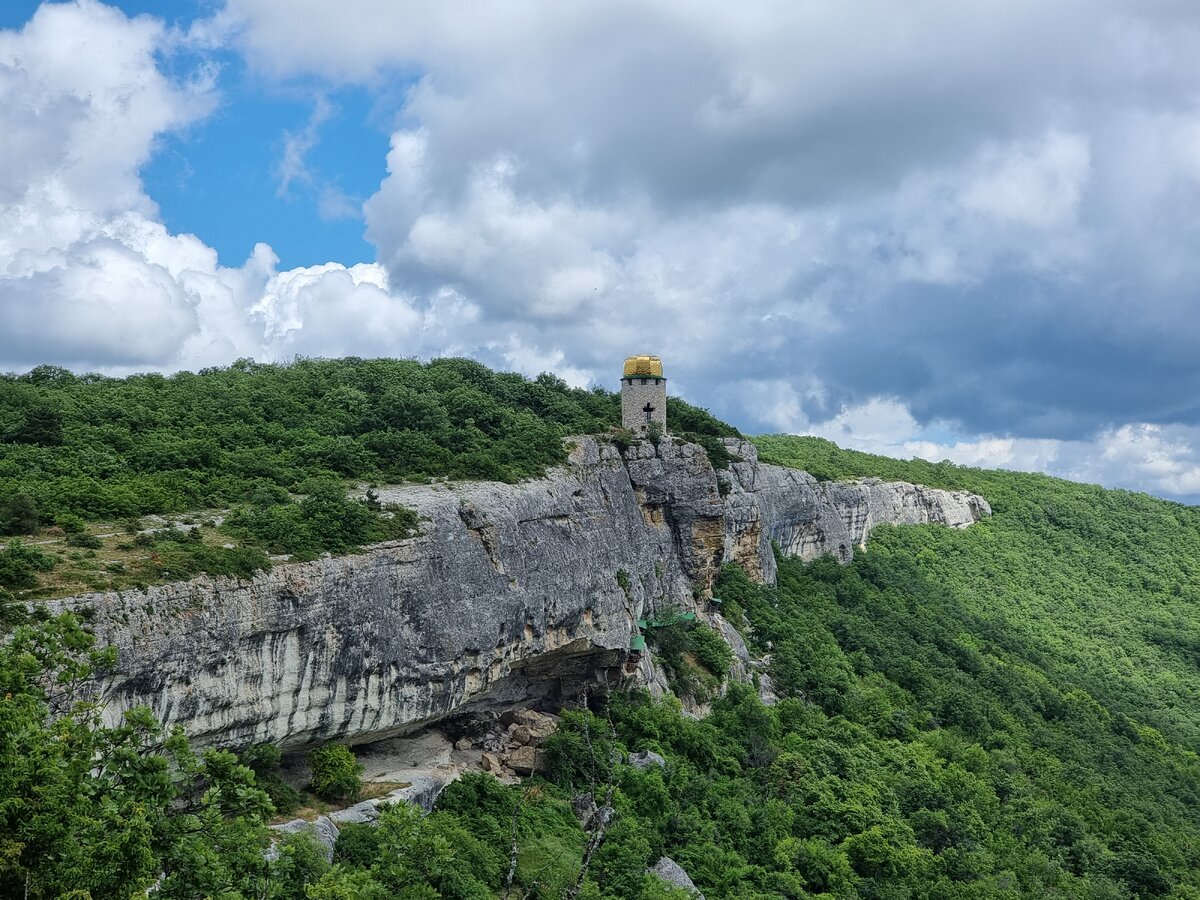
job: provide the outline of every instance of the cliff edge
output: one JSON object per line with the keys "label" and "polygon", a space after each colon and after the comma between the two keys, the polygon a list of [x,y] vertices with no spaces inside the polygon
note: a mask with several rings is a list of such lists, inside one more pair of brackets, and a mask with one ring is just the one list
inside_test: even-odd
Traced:
{"label": "cliff edge", "polygon": [[749,442],[726,441],[737,460],[728,470],[715,471],[702,447],[669,439],[632,445],[623,454],[606,440],[574,438],[568,464],[523,484],[459,483],[381,489],[381,499],[416,509],[421,519],[420,534],[349,556],[282,565],[249,580],[204,577],[138,591],[86,595],[52,602],[52,609],[76,609],[90,618],[99,641],[119,647],[118,668],[97,685],[111,717],[134,705],[148,705],[166,725],[180,724],[196,743],[240,745],[268,741],[291,747],[336,737],[358,743],[400,733],[458,712],[561,697],[587,674],[624,669],[639,620],[666,606],[694,608],[708,595],[722,563],[736,561],[760,581],[775,580],[774,541],[785,554],[811,558],[830,552],[846,562],[877,525],[935,523],[961,529],[991,513],[986,500],[975,495],[867,479],[855,483],[819,482],[808,473],[760,463]]}

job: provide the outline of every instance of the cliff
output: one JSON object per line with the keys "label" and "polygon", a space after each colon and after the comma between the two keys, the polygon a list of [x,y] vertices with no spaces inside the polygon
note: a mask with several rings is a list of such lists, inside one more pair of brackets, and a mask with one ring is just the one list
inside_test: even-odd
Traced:
{"label": "cliff", "polygon": [[522,484],[472,483],[407,486],[381,491],[382,499],[418,510],[420,535],[345,557],[283,565],[250,580],[204,577],[141,591],[91,595],[55,602],[90,615],[99,640],[119,647],[119,666],[99,687],[111,716],[132,705],[149,705],[166,725],[180,724],[200,744],[272,741],[288,747],[336,737],[358,742],[380,738],[462,711],[559,695],[586,673],[623,671],[639,619],[667,605],[695,608],[725,561],[737,561],[758,579],[774,580],[773,540],[786,553],[810,558],[830,552],[845,561],[879,523],[932,523],[964,528],[991,512],[983,498],[895,482],[822,483],[803,472],[761,464],[749,443],[728,442],[741,461],[719,474],[699,446],[664,440],[657,449],[646,441],[621,454],[609,444],[586,437],[576,440],[568,464]]}

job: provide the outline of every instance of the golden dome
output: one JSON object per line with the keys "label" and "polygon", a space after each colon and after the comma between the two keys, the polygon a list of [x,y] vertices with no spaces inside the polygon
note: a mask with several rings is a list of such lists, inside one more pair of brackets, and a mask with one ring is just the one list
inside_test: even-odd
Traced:
{"label": "golden dome", "polygon": [[623,374],[624,378],[637,377],[663,377],[663,369],[661,359],[655,356],[643,355],[627,357],[624,363]]}

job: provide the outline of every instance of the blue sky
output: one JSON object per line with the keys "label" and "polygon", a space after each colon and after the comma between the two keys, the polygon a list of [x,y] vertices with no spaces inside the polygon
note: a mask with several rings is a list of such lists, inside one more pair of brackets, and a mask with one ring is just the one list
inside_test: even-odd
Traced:
{"label": "blue sky", "polygon": [[1049,472],[1196,501],[1200,493],[1200,146],[1200,7],[1102,0],[938,0],[912,7],[881,0],[828,3],[619,0],[603,4],[484,0],[469,8],[394,0],[201,0],[188,3],[9,0],[0,14],[0,369],[18,371],[45,362],[121,374],[313,355],[472,356],[493,366],[611,387],[624,354],[655,351],[666,359],[673,389],[749,431],[809,432],[876,452]]}
{"label": "blue sky", "polygon": [[[161,206],[163,221],[173,231],[194,232],[218,250],[223,264],[236,265],[244,261],[258,241],[271,244],[285,268],[316,265],[334,259],[349,264],[372,261],[375,253],[366,240],[359,206],[378,186],[384,176],[389,133],[373,124],[373,99],[361,88],[322,93],[331,111],[316,133],[316,143],[304,158],[313,183],[294,182],[281,193],[278,169],[288,135],[303,132],[313,115],[318,88],[303,86],[262,88],[237,56],[223,58],[219,84],[225,101],[215,113],[186,134],[167,136],[151,163],[142,172],[147,191]],[[333,189],[345,196],[346,208],[331,214],[320,209],[321,191]]]}
{"label": "blue sky", "polygon": [[[355,206],[376,190],[383,177],[391,120],[397,111],[381,109],[372,93],[360,87],[335,88],[309,78],[281,84],[251,72],[242,56],[231,49],[205,53],[206,60],[218,67],[217,88],[222,99],[215,113],[181,133],[161,135],[152,161],[140,171],[148,193],[160,207],[163,222],[173,231],[195,233],[218,251],[223,265],[244,263],[257,242],[270,243],[285,268],[316,265],[334,259],[350,264],[373,260],[374,250],[364,238],[362,217],[348,208],[337,215],[322,214],[318,203],[322,189],[336,189]],[[313,183],[295,183],[281,194],[278,170],[287,135],[302,132],[312,117],[318,96],[326,97],[331,111],[317,132],[315,145],[305,157]],[[110,3],[130,16],[149,14],[183,30],[221,7],[220,2],[127,2]],[[26,0],[9,0],[0,10],[0,27],[20,28],[41,4]],[[196,53],[176,52],[162,54],[159,61],[165,71],[183,71],[197,62]]]}

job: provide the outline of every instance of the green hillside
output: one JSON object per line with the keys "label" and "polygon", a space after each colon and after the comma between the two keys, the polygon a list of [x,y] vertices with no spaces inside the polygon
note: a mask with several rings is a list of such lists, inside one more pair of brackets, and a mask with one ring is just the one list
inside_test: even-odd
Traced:
{"label": "green hillside", "polygon": [[828,441],[806,437],[770,436],[754,439],[763,461],[802,468],[820,478],[835,479],[875,476],[979,493],[991,502],[995,516],[961,532],[935,528],[896,528],[875,532],[869,548],[873,559],[909,558],[930,581],[944,586],[965,611],[1036,654],[1035,663],[1054,684],[1079,686],[1112,712],[1151,725],[1192,748],[1200,748],[1200,510],[1141,494],[1075,483],[1039,474],[977,469],[917,460],[902,461],[841,449]]}
{"label": "green hillside", "polygon": [[[43,366],[21,375],[0,375],[0,536],[24,536],[25,543],[0,547],[0,601],[9,593],[25,598],[127,588],[201,573],[246,575],[269,566],[268,553],[309,560],[324,551],[338,553],[407,533],[414,523],[410,513],[346,500],[351,483],[394,483],[438,477],[508,481],[537,476],[565,459],[564,436],[607,432],[621,423],[618,396],[610,391],[573,389],[549,374],[532,380],[515,373],[498,373],[469,360],[347,359],[300,359],[282,366],[241,361],[231,366],[170,375],[144,374],[119,379]],[[673,397],[668,406],[674,429],[704,439],[738,433],[705,412]],[[169,515],[192,530],[133,535],[167,523],[140,521],[148,515]]]}
{"label": "green hillside", "polygon": [[[874,475],[982,493],[995,515],[961,532],[935,526],[879,528],[850,565],[780,559],[778,586],[755,586],[736,568],[725,569],[717,589],[727,616],[742,626],[755,655],[765,656],[779,703],[765,706],[753,688],[736,684],[701,721],[683,715],[675,700],[655,703],[642,694],[594,696],[590,711],[569,712],[545,748],[549,770],[520,788],[504,788],[487,776],[470,776],[442,795],[432,816],[390,815],[380,829],[346,828],[332,869],[298,841],[270,864],[257,851],[271,802],[289,805],[270,770],[253,775],[227,754],[189,760],[180,744],[159,745],[149,722],[117,732],[96,728],[82,712],[70,728],[45,723],[46,669],[79,675],[66,664],[87,650],[69,623],[25,626],[0,655],[0,731],[0,893],[33,884],[32,898],[88,888],[94,897],[118,897],[168,871],[159,897],[587,898],[591,900],[681,900],[644,871],[664,853],[682,864],[710,900],[821,897],[933,900],[1035,898],[1200,898],[1200,516],[1188,506],[1043,476],[876,458],[807,437],[756,438],[763,460],[802,467],[825,480]],[[678,685],[709,688],[728,663],[702,625],[681,617],[653,636]],[[594,854],[567,804],[580,792],[609,792],[617,812]],[[667,765],[637,769],[622,760],[634,749],[659,752]],[[114,761],[95,770],[92,751]]]}

